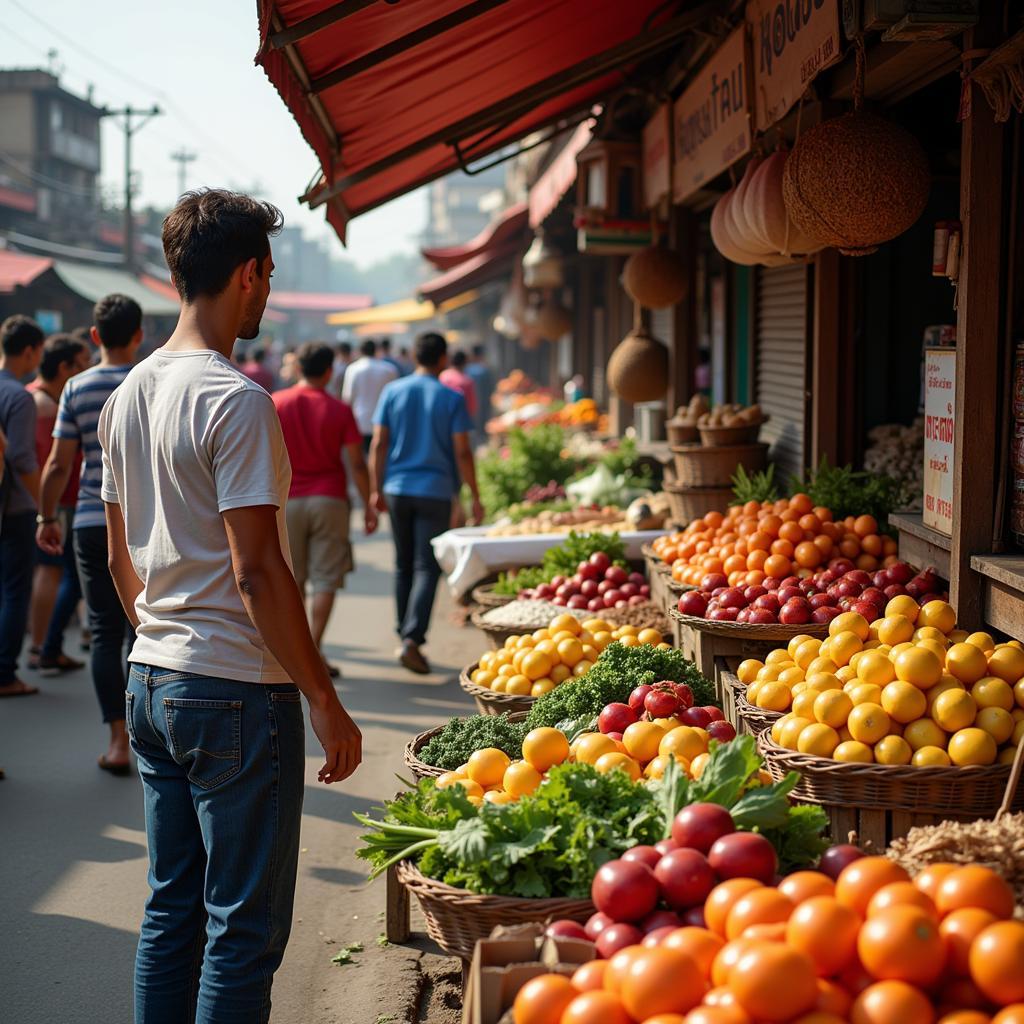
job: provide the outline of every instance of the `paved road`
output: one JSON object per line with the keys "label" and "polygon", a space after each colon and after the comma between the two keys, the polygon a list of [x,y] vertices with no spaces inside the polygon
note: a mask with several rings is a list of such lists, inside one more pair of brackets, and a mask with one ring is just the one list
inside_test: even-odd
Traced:
{"label": "paved road", "polygon": [[[109,777],[94,766],[103,738],[91,684],[86,672],[41,682],[41,696],[0,702],[0,762],[8,777],[0,786],[0,1021],[11,1024],[126,1024],[131,1021],[131,974],[136,936],[146,892],[146,854],[139,781]],[[366,888],[364,868],[354,856],[356,831],[350,812],[367,809],[399,788],[393,774],[402,770],[401,751],[410,736],[453,715],[472,711],[456,680],[457,668],[474,659],[484,646],[478,632],[455,627],[447,598],[437,605],[429,650],[436,674],[414,678],[395,664],[390,593],[391,543],[387,535],[358,544],[359,569],[337,603],[328,636],[328,650],[345,669],[338,691],[364,732],[365,761],[355,777],[338,787],[317,784],[318,745],[307,727],[307,778],[295,919],[290,946],[274,987],[274,1024],[448,1024],[454,984],[453,965],[424,940],[402,948],[380,946],[384,899],[383,881]],[[342,967],[330,963],[340,945],[363,942],[356,966]]]}

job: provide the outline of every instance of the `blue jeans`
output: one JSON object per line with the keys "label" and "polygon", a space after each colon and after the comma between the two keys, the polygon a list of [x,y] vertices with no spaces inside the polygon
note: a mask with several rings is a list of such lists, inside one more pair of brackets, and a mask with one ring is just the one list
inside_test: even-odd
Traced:
{"label": "blue jeans", "polygon": [[126,697],[127,727],[143,783],[151,890],[140,934],[135,971],[135,1024],[265,1024],[270,1018],[272,978],[282,959],[291,927],[304,781],[304,729],[300,693],[293,685],[262,685],[201,676],[132,664]]}
{"label": "blue jeans", "polygon": [[401,495],[386,495],[396,553],[395,589],[397,620],[396,630],[401,638],[421,646],[425,641],[441,570],[434,555],[431,540],[450,528],[452,501]]}
{"label": "blue jeans", "polygon": [[0,686],[11,684],[17,678],[17,664],[25,638],[35,561],[35,511],[2,515],[0,522]]}
{"label": "blue jeans", "polygon": [[[41,651],[42,656],[57,658],[62,654],[64,634],[82,596],[74,550],[73,540],[70,531],[65,531],[64,553],[60,556],[60,563],[63,569],[56,599]],[[71,515],[63,519],[68,524],[71,520]]]}

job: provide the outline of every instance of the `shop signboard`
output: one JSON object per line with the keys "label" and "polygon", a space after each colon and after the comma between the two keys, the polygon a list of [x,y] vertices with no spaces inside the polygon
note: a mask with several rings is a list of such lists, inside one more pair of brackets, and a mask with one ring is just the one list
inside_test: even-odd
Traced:
{"label": "shop signboard", "polygon": [[786,115],[818,73],[840,59],[840,33],[839,0],[750,0],[746,9],[746,20],[751,30],[755,128],[764,131]]}
{"label": "shop signboard", "polygon": [[751,146],[749,66],[745,28],[741,25],[726,40],[676,102],[673,109],[674,135],[674,199],[678,202],[684,200],[748,152]]}
{"label": "shop signboard", "polygon": [[643,195],[645,204],[648,209],[656,208],[663,198],[668,195],[670,184],[670,126],[671,110],[667,103],[661,106],[644,128],[642,138]]}
{"label": "shop signboard", "polygon": [[923,521],[925,525],[948,536],[952,533],[955,403],[955,377],[956,349],[951,347],[937,348],[925,348],[925,419],[924,442],[924,496]]}

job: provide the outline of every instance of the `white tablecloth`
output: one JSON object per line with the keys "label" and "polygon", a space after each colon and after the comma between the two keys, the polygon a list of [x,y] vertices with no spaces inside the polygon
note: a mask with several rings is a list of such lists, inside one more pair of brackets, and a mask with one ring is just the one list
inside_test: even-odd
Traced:
{"label": "white tablecloth", "polygon": [[[501,569],[539,564],[548,548],[563,543],[567,534],[550,534],[511,537],[487,536],[489,527],[464,527],[447,531],[433,540],[434,553],[456,598],[461,598],[483,579]],[[620,534],[628,559],[642,559],[641,546],[650,543],[663,534],[663,530],[626,532]]]}

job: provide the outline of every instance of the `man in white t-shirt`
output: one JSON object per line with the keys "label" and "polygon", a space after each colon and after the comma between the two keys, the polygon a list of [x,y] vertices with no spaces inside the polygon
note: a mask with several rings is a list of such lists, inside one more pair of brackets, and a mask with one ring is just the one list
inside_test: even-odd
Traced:
{"label": "man in white t-shirt", "polygon": [[351,406],[363,440],[364,451],[368,452],[373,433],[373,418],[381,393],[386,385],[400,376],[392,365],[377,356],[378,349],[375,340],[367,339],[360,347],[361,357],[349,365],[345,373],[342,391],[342,400]]}
{"label": "man in white t-shirt", "polygon": [[152,890],[141,930],[135,973],[135,1023],[240,1019],[262,1024],[269,1020],[271,982],[284,953],[291,922],[304,782],[304,737],[300,690],[309,702],[311,724],[326,754],[318,779],[326,784],[348,778],[361,761],[361,733],[341,705],[308,628],[303,601],[290,569],[284,514],[291,472],[278,417],[270,397],[229,361],[235,338],[256,338],[274,270],[268,238],[281,228],[281,214],[275,207],[229,191],[213,190],[185,194],[163,223],[163,249],[183,306],[177,326],[166,345],[132,370],[102,410],[98,432],[103,451],[103,492],[108,528],[111,571],[124,608],[137,632],[127,693],[127,727],[143,783]]}

